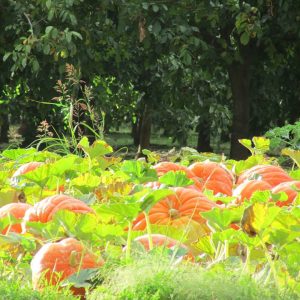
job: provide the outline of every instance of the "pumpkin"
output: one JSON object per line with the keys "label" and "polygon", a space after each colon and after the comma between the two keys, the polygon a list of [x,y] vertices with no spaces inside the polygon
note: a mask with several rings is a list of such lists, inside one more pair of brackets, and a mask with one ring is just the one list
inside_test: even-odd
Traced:
{"label": "pumpkin", "polygon": [[291,181],[292,179],[280,166],[266,165],[257,165],[247,170],[240,175],[238,179],[237,184],[242,184],[245,180],[250,179],[258,179],[254,177],[261,177],[261,179],[268,183],[272,188],[283,182]]}
{"label": "pumpkin", "polygon": [[[45,284],[56,285],[70,276],[81,270],[101,267],[104,263],[104,261],[91,252],[79,241],[73,238],[67,238],[58,242],[52,243],[48,243],[42,246],[32,259],[31,264],[33,289],[39,289],[43,288]],[[82,294],[82,289],[73,288],[72,289],[75,294]]]}
{"label": "pumpkin", "polygon": [[263,180],[247,180],[242,183],[236,187],[233,193],[233,195],[238,197],[236,201],[236,203],[241,203],[245,201],[246,199],[249,200],[254,192],[257,191],[261,191],[270,190],[273,188],[270,184]]}
{"label": "pumpkin", "polygon": [[[196,177],[192,177],[194,178],[190,178],[194,183],[194,184],[187,186],[185,186],[185,188],[192,189],[199,191],[202,191],[202,185]],[[143,185],[146,187],[148,187],[154,190],[160,189],[161,183],[157,181],[152,181],[154,182],[148,182]]]}
{"label": "pumpkin", "polygon": [[32,208],[28,209],[24,217],[24,221],[35,222],[40,222],[45,223],[51,220],[56,212],[62,210],[68,210],[77,213],[93,213],[95,212],[82,201],[69,196],[62,194],[58,195],[50,196],[35,204]]}
{"label": "pumpkin", "polygon": [[[186,250],[187,254],[183,257],[189,259],[194,259],[193,255],[189,250],[187,246],[176,240],[161,234],[151,234],[152,241],[154,247],[164,246],[170,249],[182,249]],[[149,251],[149,236],[150,235],[146,234],[145,235],[137,237],[134,241],[140,243],[145,249],[145,250]]]}
{"label": "pumpkin", "polygon": [[206,189],[213,190],[214,194],[221,193],[225,195],[232,196],[233,180],[234,182],[233,175],[226,168],[217,163],[207,161],[209,162],[197,162],[189,166],[189,170],[193,172],[197,178],[201,180],[203,190]]}
{"label": "pumpkin", "polygon": [[[17,219],[23,219],[24,215],[25,215],[26,211],[32,207],[31,205],[24,203],[12,203],[4,206],[0,208],[0,219],[1,219],[10,215]],[[22,232],[22,228],[21,224],[14,224],[10,226],[7,226],[3,231],[2,229],[2,234],[5,234],[9,232],[21,233]]]}
{"label": "pumpkin", "polygon": [[12,176],[11,181],[12,185],[14,185],[14,186],[18,184],[18,176],[23,175],[29,172],[34,170],[43,164],[42,162],[30,162],[25,164],[24,164],[18,168]]}
{"label": "pumpkin", "polygon": [[183,171],[185,172],[187,177],[190,178],[195,177],[195,176],[187,167],[171,162],[161,162],[157,164],[152,167],[156,170],[157,174],[159,177],[165,174],[170,171]]}
{"label": "pumpkin", "polygon": [[[205,219],[201,217],[200,212],[202,212],[210,210],[218,205],[211,201],[206,198],[201,192],[191,189],[183,188],[179,187],[174,189],[175,194],[170,195],[164,199],[161,200],[152,207],[149,212],[149,219],[151,224],[178,226],[186,224],[192,219],[199,223],[205,223]],[[141,213],[133,222],[133,230],[144,230],[146,227],[146,221],[144,213]]]}
{"label": "pumpkin", "polygon": [[278,201],[277,200],[276,205],[281,207],[283,206],[286,206],[292,204],[298,194],[296,190],[296,189],[300,189],[300,181],[286,181],[288,182],[284,182],[278,185],[272,189],[272,193],[277,193],[284,192],[287,194],[288,198],[287,200],[283,201]]}

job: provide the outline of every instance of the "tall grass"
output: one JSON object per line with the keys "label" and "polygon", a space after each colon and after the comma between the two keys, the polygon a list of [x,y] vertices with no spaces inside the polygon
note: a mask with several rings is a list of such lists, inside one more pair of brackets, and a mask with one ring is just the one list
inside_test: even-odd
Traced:
{"label": "tall grass", "polygon": [[148,255],[124,266],[119,267],[107,275],[103,285],[93,292],[89,299],[92,300],[149,300],[178,300],[266,300],[273,300],[298,299],[290,292],[279,291],[273,286],[264,286],[263,284],[252,279],[250,275],[242,273],[240,269],[230,268],[222,268],[206,270],[200,266],[188,263],[170,264],[170,260],[165,257]]}

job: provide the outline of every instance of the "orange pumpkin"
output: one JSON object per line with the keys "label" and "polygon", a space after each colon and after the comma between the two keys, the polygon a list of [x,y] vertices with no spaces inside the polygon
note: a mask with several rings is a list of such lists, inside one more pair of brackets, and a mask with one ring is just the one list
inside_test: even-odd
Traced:
{"label": "orange pumpkin", "polygon": [[[0,208],[0,219],[8,216],[9,214],[17,219],[23,219],[24,216],[27,210],[31,208],[32,206],[28,204],[24,203],[12,203],[4,206]],[[2,234],[5,234],[9,232],[21,233],[22,232],[22,228],[21,224],[15,224],[5,228],[2,232]]]}
{"label": "orange pumpkin", "polygon": [[156,170],[157,174],[159,177],[165,174],[170,171],[183,171],[185,172],[187,177],[190,178],[196,177],[195,176],[187,167],[171,162],[162,162],[153,166],[154,169]]}
{"label": "orange pumpkin", "polygon": [[237,184],[241,184],[242,183],[246,180],[253,179],[257,176],[259,177],[273,187],[274,187],[283,182],[290,181],[293,179],[279,166],[267,165],[257,165],[247,170],[240,175],[238,179]]}
{"label": "orange pumpkin", "polygon": [[233,180],[234,182],[233,176],[229,170],[217,163],[207,161],[209,162],[197,162],[189,166],[189,170],[193,172],[197,178],[201,179],[202,185],[202,190],[206,189],[213,190],[214,194],[221,193],[225,195],[232,196]]}
{"label": "orange pumpkin", "polygon": [[[35,289],[39,289],[43,288],[45,284],[56,285],[70,276],[81,270],[101,267],[104,263],[104,261],[91,252],[79,241],[73,238],[67,238],[55,243],[48,243],[42,246],[32,259],[31,264],[33,288]],[[82,294],[82,288],[77,289],[73,287],[72,289],[75,294]]]}
{"label": "orange pumpkin", "polygon": [[238,197],[236,201],[236,203],[241,203],[245,201],[246,199],[249,200],[254,192],[257,191],[261,191],[270,190],[273,188],[270,184],[263,180],[248,180],[250,181],[245,181],[236,187],[233,193],[233,195]]}
{"label": "orange pumpkin", "polygon": [[[187,186],[185,186],[185,188],[192,189],[199,191],[202,191],[202,185],[196,177],[192,177],[194,178],[190,178],[194,183],[194,184]],[[143,185],[146,187],[148,187],[154,190],[159,189],[161,185],[161,183],[157,181],[153,181],[155,182],[149,182]]]}
{"label": "orange pumpkin", "polygon": [[[167,225],[178,226],[186,224],[192,219],[199,223],[205,223],[205,219],[201,218],[200,212],[202,212],[210,210],[218,205],[213,202],[209,200],[200,192],[193,189],[181,188],[174,188],[175,194],[169,196],[155,204],[150,210],[149,215],[150,224]],[[144,213],[141,213],[136,219],[133,223],[133,230],[144,230],[146,227],[146,221]]]}
{"label": "orange pumpkin", "polygon": [[93,213],[95,212],[82,201],[69,196],[62,194],[58,195],[50,196],[35,204],[32,208],[28,209],[24,217],[24,221],[35,222],[40,222],[45,223],[51,220],[56,212],[62,210],[68,210],[77,213]]}
{"label": "orange pumpkin", "polygon": [[287,194],[288,198],[286,201],[277,201],[276,204],[278,206],[283,207],[281,206],[286,206],[292,204],[296,197],[297,197],[298,193],[296,190],[296,189],[300,189],[300,181],[286,181],[288,182],[284,182],[276,186],[272,189],[272,193],[275,193],[284,192]]}
{"label": "orange pumpkin", "polygon": [[[189,259],[194,259],[193,255],[189,250],[187,246],[176,240],[161,234],[151,234],[152,242],[153,242],[153,246],[157,247],[162,246],[166,247],[170,249],[178,248],[176,247],[183,249],[187,251],[187,254],[183,257]],[[140,243],[147,251],[151,250],[149,248],[149,235],[148,234],[141,236],[137,237],[134,241]]]}

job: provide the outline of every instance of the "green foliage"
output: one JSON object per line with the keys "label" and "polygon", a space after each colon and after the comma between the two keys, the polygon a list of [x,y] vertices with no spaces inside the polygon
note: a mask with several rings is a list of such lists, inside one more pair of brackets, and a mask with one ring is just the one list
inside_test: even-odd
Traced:
{"label": "green foliage", "polygon": [[265,136],[270,139],[271,144],[270,145],[271,149],[274,151],[280,152],[283,148],[290,148],[294,150],[299,150],[300,146],[300,122],[296,122],[295,124],[288,124],[284,126],[280,127],[277,127],[270,130],[265,133]]}
{"label": "green foliage", "polygon": [[245,273],[241,273],[241,270],[232,268],[230,272],[228,266],[213,268],[210,270],[206,270],[200,267],[187,264],[171,265],[166,257],[162,256],[158,257],[154,255],[145,256],[145,257],[127,265],[117,268],[107,276],[103,285],[93,292],[89,299],[126,299],[130,300],[145,299],[196,299],[256,299],[287,299],[284,297],[292,297],[289,299],[296,299],[296,296],[291,293],[281,293],[271,286],[261,286]]}

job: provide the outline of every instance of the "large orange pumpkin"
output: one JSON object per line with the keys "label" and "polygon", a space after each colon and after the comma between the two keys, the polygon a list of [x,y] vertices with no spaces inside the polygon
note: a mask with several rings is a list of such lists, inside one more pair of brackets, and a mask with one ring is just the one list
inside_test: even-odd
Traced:
{"label": "large orange pumpkin", "polygon": [[[187,246],[183,244],[179,241],[166,236],[161,234],[151,234],[152,241],[154,246],[156,247],[163,246],[170,249],[174,249],[178,247],[187,251],[187,254],[183,257],[189,259],[193,259],[194,257],[192,253],[189,250]],[[150,250],[149,243],[149,236],[150,235],[146,234],[145,235],[137,237],[134,241],[139,243],[148,251]]]}
{"label": "large orange pumpkin", "polygon": [[[23,219],[24,216],[27,210],[31,208],[32,206],[28,204],[24,203],[12,203],[4,206],[0,208],[0,219],[8,216],[9,214],[17,219]],[[21,224],[15,224],[5,228],[2,232],[2,234],[5,234],[9,232],[21,233],[22,232],[22,228]]]}
{"label": "large orange pumpkin", "polygon": [[[187,186],[185,186],[185,188],[192,189],[199,191],[202,191],[202,185],[196,177],[192,177],[194,178],[190,178],[194,183],[194,184]],[[152,181],[154,182],[149,182],[143,185],[146,187],[148,187],[154,190],[160,189],[161,183],[157,181]]]}
{"label": "large orange pumpkin", "polygon": [[[45,284],[56,285],[73,274],[81,270],[100,267],[104,264],[104,261],[91,252],[79,241],[73,238],[67,238],[55,243],[48,243],[42,246],[32,259],[31,264],[33,288],[38,289],[43,288]],[[72,289],[75,294],[82,294],[82,289]]]}
{"label": "large orange pumpkin", "polygon": [[245,201],[246,199],[249,200],[254,192],[257,191],[261,191],[270,190],[273,188],[270,184],[263,180],[247,180],[242,183],[236,187],[233,193],[234,196],[238,196],[237,197],[236,203],[241,203]]}
{"label": "large orange pumpkin", "polygon": [[298,193],[296,190],[296,189],[300,189],[300,181],[286,181],[288,182],[284,182],[276,186],[272,189],[272,193],[275,193],[284,192],[287,194],[288,198],[286,201],[278,201],[277,200],[276,205],[281,207],[284,206],[292,204],[296,197],[297,197]]}
{"label": "large orange pumpkin", "polygon": [[156,170],[157,174],[159,177],[165,174],[170,171],[183,171],[185,172],[187,177],[190,178],[195,177],[195,176],[187,167],[180,165],[176,163],[170,162],[161,162],[157,164],[152,167]]}
{"label": "large orange pumpkin", "polygon": [[232,196],[233,180],[234,182],[233,176],[229,170],[217,163],[207,161],[209,162],[197,162],[189,166],[189,170],[193,172],[197,178],[198,177],[202,183],[202,189],[206,189],[213,190],[214,194],[221,193],[225,195]]}
{"label": "large orange pumpkin", "polygon": [[56,212],[62,210],[68,210],[77,213],[91,213],[95,212],[82,201],[69,196],[62,194],[58,195],[50,196],[37,203],[31,208],[27,211],[24,217],[24,221],[35,222],[40,222],[45,223],[51,220]]}
{"label": "large orange pumpkin", "polygon": [[[150,224],[167,225],[180,226],[188,223],[191,219],[197,221],[195,222],[203,223],[206,221],[201,217],[200,212],[204,212],[210,210],[218,205],[213,202],[209,200],[200,192],[192,189],[182,188],[174,188],[175,194],[169,196],[155,204],[150,210],[149,215]],[[133,223],[133,230],[144,230],[146,227],[146,221],[144,213],[141,213],[136,219]]]}
{"label": "large orange pumpkin", "polygon": [[247,170],[240,175],[238,179],[237,184],[241,184],[243,182],[248,179],[258,179],[254,177],[259,177],[273,187],[274,187],[283,182],[290,181],[293,179],[279,166],[267,165],[257,165]]}

